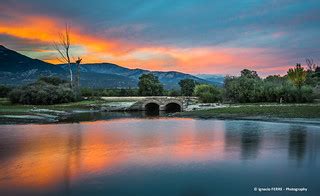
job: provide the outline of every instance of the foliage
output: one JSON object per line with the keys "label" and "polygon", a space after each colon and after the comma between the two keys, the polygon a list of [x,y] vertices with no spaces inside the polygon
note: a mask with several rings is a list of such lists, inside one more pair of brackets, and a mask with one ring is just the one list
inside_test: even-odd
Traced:
{"label": "foliage", "polygon": [[259,79],[259,77],[256,71],[247,69],[243,69],[241,72],[241,77],[244,77],[254,79]]}
{"label": "foliage", "polygon": [[9,94],[9,98],[12,103],[30,104],[37,105],[45,105],[61,103],[66,103],[70,102],[75,101],[75,96],[72,90],[70,89],[69,84],[58,80],[55,78],[41,78],[35,83],[20,87],[13,89]]}
{"label": "foliage", "polygon": [[181,94],[184,96],[192,96],[192,95],[194,91],[194,89],[197,84],[197,82],[192,79],[182,79],[184,80],[180,80],[179,84],[181,89]]}
{"label": "foliage", "polygon": [[299,89],[301,89],[302,86],[306,80],[307,73],[301,65],[302,64],[297,64],[295,68],[293,70],[292,68],[287,71],[289,72],[287,72],[289,80],[292,81],[295,86]]}
{"label": "foliage", "polygon": [[320,85],[320,67],[316,67],[314,70],[310,70],[310,69],[305,72],[307,72],[306,77],[305,84],[315,87],[319,85]]}
{"label": "foliage", "polygon": [[181,92],[178,90],[170,89],[172,90],[165,90],[164,95],[167,96],[174,97],[181,96]]}
{"label": "foliage", "polygon": [[248,74],[248,71],[246,71],[247,74],[243,74],[239,77],[225,77],[225,92],[224,96],[225,100],[235,102],[243,103],[266,102],[280,102],[280,100],[285,103],[306,102],[312,102],[314,98],[313,88],[308,85],[304,85],[299,88],[293,85],[293,83],[289,82],[287,77],[282,77],[277,75],[269,76],[264,80],[257,77],[251,77],[257,74]]}
{"label": "foliage", "polygon": [[139,81],[138,85],[139,89],[139,95],[144,96],[157,96],[162,95],[164,90],[162,85],[157,77],[150,73],[151,74],[143,74],[139,77]]}
{"label": "foliage", "polygon": [[319,100],[320,102],[320,85],[316,86],[313,90],[314,90],[314,98]]}
{"label": "foliage", "polygon": [[112,97],[129,96],[138,96],[138,89],[130,89],[132,88],[124,89],[101,89],[85,88],[81,88],[81,92],[82,96],[89,97],[101,97],[99,96]]}
{"label": "foliage", "polygon": [[260,117],[265,118],[263,117],[271,118],[269,117],[282,118],[320,118],[320,105],[318,104],[315,105],[313,104],[298,105],[294,104],[272,105],[245,105],[243,104],[236,107],[226,107],[207,110],[202,110],[180,113],[181,116],[189,117],[218,118],[235,118],[233,117],[242,118],[240,117],[249,118],[253,117],[255,118]]}
{"label": "foliage", "polygon": [[67,81],[55,76],[50,76],[52,77],[40,77],[37,82],[40,83],[38,82],[43,82],[49,84],[57,86],[58,85],[68,83]]}
{"label": "foliage", "polygon": [[12,89],[9,87],[8,86],[0,85],[0,97],[2,98],[7,97],[10,92]]}
{"label": "foliage", "polygon": [[221,92],[217,87],[210,85],[204,84],[200,84],[202,85],[197,85],[194,90],[194,95],[199,97],[200,101],[201,101],[204,103],[213,103],[219,101],[221,101]]}
{"label": "foliage", "polygon": [[[130,97],[139,96],[138,89],[136,88],[132,88],[114,89],[104,89],[98,88],[100,89],[88,88],[81,88],[81,92],[82,96],[87,97],[121,97],[128,96]],[[171,96],[173,97],[182,95],[181,94],[179,90],[170,89],[172,90],[164,90],[162,95],[167,96]]]}
{"label": "foliage", "polygon": [[262,80],[256,75],[258,74],[248,74],[248,71],[247,74],[243,74],[242,73],[240,77],[226,77],[225,80],[225,94],[226,98],[232,101],[243,103],[250,102],[257,102],[260,98],[261,93],[262,89],[262,84],[261,86]]}

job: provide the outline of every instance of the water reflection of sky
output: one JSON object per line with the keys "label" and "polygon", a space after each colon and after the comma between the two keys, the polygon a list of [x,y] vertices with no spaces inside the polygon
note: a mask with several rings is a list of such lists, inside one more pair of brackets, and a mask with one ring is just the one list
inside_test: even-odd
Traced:
{"label": "water reflection of sky", "polygon": [[[77,124],[68,124],[0,126],[0,192],[11,193],[20,190],[32,193],[36,190],[44,193],[60,191],[81,190],[87,191],[100,190],[104,193],[119,193],[119,187],[125,186],[130,190],[142,194],[144,190],[139,183],[145,183],[154,188],[167,186],[171,193],[179,192],[177,187],[186,187],[182,192],[189,192],[187,187],[205,183],[210,183],[189,191],[208,193],[213,185],[238,182],[239,191],[248,191],[250,183],[294,183],[300,186],[302,182],[315,187],[315,172],[320,170],[320,128],[313,126],[293,125],[277,123],[267,123],[251,121],[229,121],[178,119],[164,119],[122,119],[106,121],[85,122]],[[177,184],[174,188],[169,182]]]}

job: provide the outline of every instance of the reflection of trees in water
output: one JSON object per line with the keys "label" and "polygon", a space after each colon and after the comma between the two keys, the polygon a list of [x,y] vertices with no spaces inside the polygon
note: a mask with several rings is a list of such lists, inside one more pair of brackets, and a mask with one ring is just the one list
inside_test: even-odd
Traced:
{"label": "reflection of trees in water", "polygon": [[236,148],[238,149],[240,141],[240,133],[238,124],[236,124],[232,122],[227,122],[229,123],[225,123],[225,136],[224,134],[225,141],[225,151],[234,151],[234,148]]}
{"label": "reflection of trees in water", "polygon": [[292,126],[290,127],[289,138],[289,149],[288,147],[289,153],[289,157],[290,159],[294,159],[298,161],[300,161],[304,159],[306,150],[306,146],[307,138],[306,140],[307,135],[306,128],[303,126]]}
{"label": "reflection of trees in water", "polygon": [[242,132],[241,137],[241,155],[242,159],[255,159],[257,156],[259,152],[261,140],[261,128],[259,123],[245,123],[241,128]]}
{"label": "reflection of trees in water", "polygon": [[306,154],[310,155],[308,157],[308,161],[309,165],[313,165],[317,163],[317,160],[320,154],[320,136],[319,134],[315,134],[311,132],[311,133],[309,132],[307,140],[306,149],[308,153]]}
{"label": "reflection of trees in water", "polygon": [[241,152],[241,158],[244,159],[252,159],[256,158],[259,152],[261,145],[260,146],[262,136],[261,135],[261,125],[257,122],[244,122],[246,123],[239,122],[235,122],[235,124],[231,123],[227,123],[226,125],[225,138],[225,149],[228,150],[235,150],[234,147],[238,148]]}
{"label": "reflection of trees in water", "polygon": [[65,165],[64,180],[65,190],[66,194],[70,194],[70,184],[72,175],[72,171],[74,172],[80,170],[81,155],[82,135],[81,126],[79,123],[78,126],[76,130],[75,131],[71,131],[68,137],[66,151],[66,160]]}

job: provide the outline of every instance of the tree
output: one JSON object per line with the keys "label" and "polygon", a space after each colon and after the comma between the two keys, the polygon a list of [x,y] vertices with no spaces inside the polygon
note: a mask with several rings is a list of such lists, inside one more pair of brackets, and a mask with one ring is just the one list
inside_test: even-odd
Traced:
{"label": "tree", "polygon": [[72,90],[74,90],[77,97],[78,99],[80,95],[80,64],[82,60],[79,56],[77,60],[75,60],[75,62],[77,69],[77,74],[75,84],[74,82],[72,66],[71,58],[70,53],[71,42],[70,37],[70,28],[68,24],[66,24],[64,33],[59,33],[59,38],[60,38],[58,42],[54,42],[53,46],[60,56],[60,58],[58,58],[61,62],[67,64],[69,69],[70,81],[70,85]]}
{"label": "tree", "polygon": [[308,59],[307,57],[306,61],[306,65],[307,63],[308,70],[313,71],[315,71],[316,70],[318,66],[314,63],[313,59]]}
{"label": "tree", "polygon": [[204,103],[213,103],[221,100],[221,91],[216,87],[211,85],[205,84],[199,84],[201,85],[197,85],[194,90],[194,95],[198,97]]}
{"label": "tree", "polygon": [[139,89],[139,95],[146,96],[157,96],[162,95],[164,90],[162,85],[157,77],[150,73],[148,74],[143,74],[139,77],[139,81],[138,85]]}
{"label": "tree", "polygon": [[256,102],[260,101],[260,99],[262,91],[262,81],[258,76],[255,71],[253,71],[247,70],[251,72],[245,72],[247,73],[243,74],[243,70],[240,77],[226,77],[224,86],[225,88],[225,94],[227,99],[231,100],[231,101],[244,103],[249,102]]}
{"label": "tree", "polygon": [[287,79],[283,77],[282,77],[279,75],[271,75],[267,76],[264,80],[265,82],[269,82],[277,84],[284,84],[282,83],[286,82]]}
{"label": "tree", "polygon": [[57,59],[63,63],[65,63],[68,65],[70,77],[70,81],[71,89],[73,86],[73,74],[71,62],[70,55],[70,28],[67,23],[65,27],[65,33],[59,33],[59,41],[53,43],[53,46],[58,53],[60,54],[60,58]]}
{"label": "tree", "polygon": [[247,69],[243,69],[241,72],[241,77],[245,77],[254,79],[258,79],[260,78],[257,73],[256,71]]}
{"label": "tree", "polygon": [[197,82],[192,79],[182,79],[184,80],[180,80],[179,84],[181,89],[181,94],[184,96],[192,96],[192,95],[194,91],[194,89],[197,84]]}
{"label": "tree", "polygon": [[295,68],[292,69],[292,68],[288,70],[287,74],[290,81],[299,89],[301,89],[302,86],[306,80],[307,73],[301,65],[302,64],[297,64]]}
{"label": "tree", "polygon": [[1,98],[6,97],[7,97],[10,92],[12,89],[9,87],[8,86],[0,85],[0,96]]}
{"label": "tree", "polygon": [[306,71],[307,72],[306,77],[305,84],[310,85],[314,87],[315,87],[320,84],[320,67],[316,65],[313,61],[313,59],[306,59],[306,63],[308,68]]}
{"label": "tree", "polygon": [[76,59],[77,74],[75,86],[76,87],[75,89],[75,93],[78,100],[80,97],[81,92],[80,91],[80,64],[82,60],[79,56],[77,60]]}

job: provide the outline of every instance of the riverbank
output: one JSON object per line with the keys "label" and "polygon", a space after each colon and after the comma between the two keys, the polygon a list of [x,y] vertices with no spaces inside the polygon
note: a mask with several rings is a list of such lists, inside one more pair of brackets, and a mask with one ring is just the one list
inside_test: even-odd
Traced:
{"label": "riverbank", "polygon": [[13,124],[36,123],[51,123],[58,122],[67,118],[75,114],[82,113],[96,112],[100,110],[105,107],[106,101],[98,99],[82,100],[83,101],[62,104],[48,105],[31,105],[11,104],[8,99],[2,98],[0,101],[0,124]]}
{"label": "riverbank", "polygon": [[302,123],[315,124],[320,125],[320,104],[244,104],[240,105],[231,105],[227,107],[223,107],[205,110],[190,111],[177,113],[172,116],[179,117],[197,118],[208,119],[224,119],[247,120],[269,121],[276,122],[298,123]]}
{"label": "riverbank", "polygon": [[[278,121],[290,123],[295,122],[313,124],[320,124],[320,104],[278,104],[266,103],[264,104],[232,104],[228,105],[220,104],[193,104],[185,108],[185,112],[178,113],[167,115],[174,117],[200,118],[205,119],[231,119],[248,120],[271,121],[273,122]],[[98,99],[89,99],[77,102],[63,104],[49,105],[28,105],[12,104],[6,99],[0,99],[0,124],[15,124],[38,123],[52,123],[61,122],[78,115],[82,113],[89,113],[93,115],[99,112],[126,111],[130,111],[130,107],[139,100],[129,99],[120,100],[117,98],[112,98]]]}

